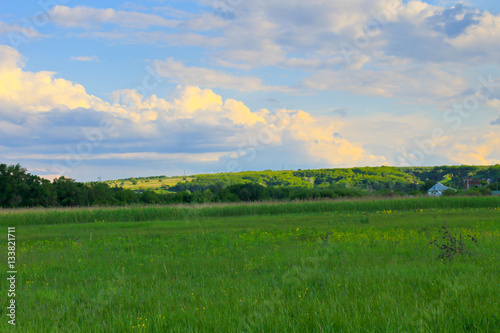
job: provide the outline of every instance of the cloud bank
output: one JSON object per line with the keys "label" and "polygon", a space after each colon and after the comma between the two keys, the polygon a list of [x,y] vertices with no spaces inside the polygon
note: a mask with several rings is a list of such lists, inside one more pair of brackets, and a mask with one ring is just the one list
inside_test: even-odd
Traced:
{"label": "cloud bank", "polygon": [[[487,164],[500,162],[496,131],[500,123],[498,103],[500,92],[499,84],[483,87],[484,77],[499,77],[500,41],[500,16],[464,3],[391,0],[313,1],[306,3],[297,0],[213,2],[199,1],[194,7],[179,5],[148,7],[127,4],[119,8],[93,8],[91,2],[81,5],[56,6],[49,10],[50,23],[37,34],[41,43],[51,38],[71,43],[90,42],[97,50],[78,49],[79,54],[65,54],[63,61],[109,61],[123,55],[132,66],[106,78],[102,73],[86,73],[88,82],[104,79],[110,91],[97,91],[101,98],[89,93],[96,87],[66,79],[77,76],[45,71],[26,71],[21,53],[7,46],[0,46],[0,155],[13,163],[21,162],[52,175],[51,164],[68,165],[75,178],[102,168],[123,170],[124,177],[134,170],[152,174],[180,174],[186,169],[196,173],[243,169],[307,168],[392,164]],[[18,21],[0,22],[0,43],[7,42],[12,34],[22,35],[28,30]],[[137,82],[137,73],[152,74],[157,84],[155,89],[130,88],[120,82]],[[75,156],[81,160],[68,164],[67,157]],[[292,105],[272,110],[269,105]],[[112,72],[113,65],[99,67]],[[484,97],[477,98],[478,86]],[[153,67],[138,68],[146,63]]]}
{"label": "cloud bank", "polygon": [[38,166],[40,171],[52,174],[56,171],[69,172],[69,176],[77,176],[83,166],[105,164],[108,168],[121,167],[126,174],[128,165],[159,163],[175,170],[188,166],[193,170],[225,171],[236,162],[241,169],[275,167],[277,155],[281,163],[291,166],[323,166],[375,165],[385,163],[385,157],[372,155],[365,151],[361,145],[352,143],[338,134],[344,125],[341,121],[327,117],[315,117],[305,111],[280,109],[273,112],[263,109],[252,111],[241,101],[223,98],[210,89],[193,86],[178,86],[168,99],[154,95],[145,97],[135,90],[127,89],[113,92],[109,103],[87,93],[83,86],[57,77],[54,72],[24,72],[20,53],[9,47],[0,46],[0,102],[2,155],[13,161],[27,161]]}

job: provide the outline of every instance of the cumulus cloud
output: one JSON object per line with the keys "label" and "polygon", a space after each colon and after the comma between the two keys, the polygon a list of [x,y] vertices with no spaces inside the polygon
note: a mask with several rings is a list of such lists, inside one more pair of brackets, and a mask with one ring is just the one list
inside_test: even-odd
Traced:
{"label": "cumulus cloud", "polygon": [[497,132],[493,132],[481,131],[481,133],[475,132],[457,137],[450,141],[448,146],[442,147],[438,152],[445,155],[454,164],[479,165],[492,165],[500,163],[500,153],[497,148],[500,146],[500,138]]}
{"label": "cumulus cloud", "polygon": [[462,4],[459,3],[452,7],[444,10],[439,14],[427,19],[429,23],[433,25],[433,29],[443,33],[447,36],[452,38],[463,34],[468,27],[479,23],[478,18],[481,11],[466,7]]}
{"label": "cumulus cloud", "polygon": [[342,131],[344,124],[329,117],[314,117],[303,111],[298,111],[289,115],[285,120],[289,123],[285,130],[284,141],[293,142],[292,146],[299,148],[299,151],[304,151],[308,153],[308,158],[312,164],[327,164],[339,166],[358,165],[362,163],[370,165],[380,165],[385,163],[386,159],[381,156],[375,156],[366,152],[360,145],[353,144],[346,139],[337,134]]}
{"label": "cumulus cloud", "polygon": [[[490,128],[478,129],[471,126],[464,126],[458,130],[453,130],[440,124],[434,124],[433,126],[415,132],[413,136],[404,137],[399,140],[401,144],[395,148],[393,158],[395,164],[402,165],[418,166],[433,165],[488,165],[500,163],[500,153],[497,148],[500,142],[497,133]],[[368,144],[367,147],[372,148]]]}
{"label": "cumulus cloud", "polygon": [[[500,55],[500,16],[459,4],[448,7],[417,1],[387,0],[315,1],[239,1],[234,7],[191,13],[159,9],[153,14],[121,10],[58,6],[50,11],[52,21],[70,31],[69,36],[100,38],[125,43],[143,43],[182,46],[198,46],[207,50],[207,63],[220,66],[216,68],[189,66],[178,57],[153,61],[158,74],[167,81],[181,85],[168,96],[142,96],[137,90],[125,89],[111,93],[111,103],[91,95],[79,84],[60,78],[53,72],[30,72],[23,70],[23,57],[10,47],[0,47],[0,133],[12,156],[35,158],[33,147],[41,154],[61,160],[67,155],[65,144],[77,145],[86,138],[82,129],[99,130],[102,119],[107,119],[114,127],[85,158],[94,163],[117,163],[124,160],[130,166],[138,158],[176,170],[185,161],[200,163],[202,171],[223,171],[226,163],[236,159],[244,169],[270,167],[278,159],[290,166],[301,167],[370,165],[387,163],[400,164],[399,156],[408,159],[414,150],[414,141],[426,139],[426,129],[439,127],[431,119],[431,113],[447,104],[460,100],[470,92],[469,76],[477,69],[495,65]],[[344,91],[354,95],[383,97],[424,104],[434,103],[433,110],[407,118],[388,113],[355,118],[356,110],[344,118],[317,116],[303,110],[253,110],[240,100],[224,97],[211,89],[221,88],[246,93],[254,92],[295,93],[297,81],[305,94]],[[436,147],[434,156],[426,156],[426,164],[469,163],[490,163],[498,160],[495,137],[487,131],[475,132],[451,133]],[[274,77],[289,75],[288,87],[269,85],[261,75],[269,69]],[[0,34],[19,31],[20,27],[0,23]],[[77,61],[99,61],[95,56],[74,56]],[[490,114],[485,122],[499,126],[500,120]],[[483,101],[492,108],[498,107],[496,100]],[[214,5],[214,1],[206,0],[207,8]],[[336,107],[334,102],[324,109]]]}
{"label": "cumulus cloud", "polygon": [[475,16],[475,23],[466,26],[463,33],[455,36],[451,36],[446,40],[457,49],[463,52],[472,52],[483,59],[492,57],[498,59],[500,52],[500,15],[496,16],[488,12],[484,12]]}
{"label": "cumulus cloud", "polygon": [[[87,29],[70,35],[74,36],[107,39],[124,43],[139,43],[196,46],[209,50],[210,63],[218,66],[252,71],[268,66],[294,71],[296,77],[306,73],[303,86],[311,90],[348,90],[357,94],[409,98],[415,94],[419,98],[448,98],[464,89],[464,71],[472,66],[496,63],[500,52],[499,17],[459,3],[452,6],[432,5],[423,1],[381,0],[364,0],[342,1],[316,0],[311,2],[278,0],[270,2],[262,0],[227,3],[221,13],[220,3],[206,0],[205,4],[213,10],[191,13],[158,9],[155,14],[83,7],[56,6],[50,11],[54,21],[65,28],[82,27]],[[180,61],[169,58],[156,61],[160,73],[174,83],[212,88],[230,88],[245,92],[264,91],[295,92],[293,88],[268,85],[257,74],[240,76],[214,68],[187,66]],[[117,25],[114,29],[99,29],[105,22]],[[176,17],[172,21],[165,17]]]}
{"label": "cumulus cloud", "polygon": [[[0,133],[1,151],[7,162],[35,165],[48,174],[60,173],[61,169],[53,169],[53,163],[69,167],[62,170],[74,177],[80,177],[81,169],[91,170],[90,166],[107,168],[120,166],[126,172],[146,163],[173,170],[181,170],[189,163],[193,172],[226,171],[236,161],[240,169],[278,168],[276,160],[292,168],[315,167],[342,167],[361,165],[400,164],[411,159],[416,140],[426,140],[426,130],[438,126],[423,115],[399,117],[389,114],[377,114],[367,118],[316,116],[303,110],[252,110],[241,101],[223,97],[210,89],[187,85],[178,87],[165,98],[154,96],[143,96],[134,89],[119,90],[111,94],[109,103],[87,93],[83,86],[61,78],[50,72],[31,72],[23,70],[23,57],[11,47],[1,46],[0,51]],[[459,137],[452,131],[423,162],[426,164],[475,163],[495,163],[499,158],[497,148],[499,142],[494,133],[485,132],[480,135],[470,130]],[[357,80],[366,80],[365,93],[379,96],[404,94],[398,85],[413,84],[412,91],[422,91],[446,89],[432,83],[433,75],[441,75],[436,68],[423,83],[407,83],[409,74],[403,70],[398,77],[390,77],[384,82],[384,76],[376,75],[351,80],[346,74],[343,78],[335,76],[335,72],[325,72],[335,89],[355,89]],[[451,85],[442,94],[451,96],[464,87],[459,81],[454,89]],[[80,163],[69,163],[74,156],[81,157]],[[495,108],[495,99],[487,103]],[[151,173],[160,173],[151,167]],[[471,143],[467,149],[468,139]]]}
{"label": "cumulus cloud", "polygon": [[110,110],[109,104],[94,96],[87,94],[83,86],[64,79],[55,77],[55,73],[44,71],[35,73],[31,72],[23,71],[23,60],[21,54],[13,48],[4,45],[0,45],[0,70],[2,74],[0,77],[0,98],[3,104],[3,109],[14,110],[13,114],[17,116],[21,114],[32,114],[50,111],[56,108],[68,109],[85,108],[92,108],[96,110],[103,111]]}
{"label": "cumulus cloud", "polygon": [[[226,25],[221,25],[214,31],[217,41],[218,50],[212,53],[213,62],[221,66],[250,69],[268,66],[275,66],[293,70],[301,70],[311,74],[303,82],[304,86],[313,90],[346,90],[362,95],[410,98],[419,102],[423,98],[440,99],[458,96],[467,88],[463,71],[468,68],[498,61],[495,43],[490,42],[498,38],[498,17],[461,4],[445,7],[420,1],[382,0],[373,1],[363,0],[344,2],[320,0],[305,4],[300,1],[278,1],[268,2],[258,0],[239,4],[231,18],[226,18]],[[190,45],[196,45],[196,39],[190,38]],[[197,18],[198,22],[209,17],[206,13],[203,18]]]}
{"label": "cumulus cloud", "polygon": [[[450,60],[450,56],[458,60],[473,59],[471,52],[476,54],[487,51],[498,36],[498,16],[469,7],[459,3],[449,8],[433,5],[420,1],[384,0],[368,0],[338,1],[318,0],[306,3],[298,0],[286,1],[282,0],[272,1],[257,0],[226,5],[232,17],[220,14],[219,2],[207,1],[207,7],[214,7],[212,12],[189,13],[181,12],[174,21],[156,14],[78,7],[55,6],[51,11],[52,19],[60,26],[93,28],[105,23],[113,23],[125,28],[172,27],[177,29],[168,33],[161,31],[97,31],[78,34],[82,36],[106,38],[128,42],[163,42],[219,49],[211,57],[220,65],[239,67],[293,64],[292,58],[297,58],[296,53],[305,53],[313,59],[322,59],[326,62],[341,54],[339,46],[343,43],[353,44],[368,37],[369,43],[361,47],[364,54],[377,50],[408,58],[426,59],[425,54],[434,61]],[[207,31],[211,33],[198,34],[194,31]],[[296,62],[300,67],[304,62]]]}
{"label": "cumulus cloud", "polygon": [[[84,87],[64,79],[54,78],[55,74],[48,72],[30,72],[23,70],[21,55],[12,48],[4,46],[0,48],[0,112],[2,116],[0,138],[3,145],[2,155],[9,161],[28,162],[43,166],[48,173],[74,172],[85,163],[96,165],[115,165],[126,164],[138,159],[152,163],[197,163],[199,171],[216,171],[225,171],[227,161],[244,156],[248,159],[251,150],[260,149],[258,155],[252,163],[258,163],[262,166],[270,165],[269,156],[281,155],[286,151],[285,163],[319,164],[333,166],[346,166],[352,163],[365,165],[381,163],[386,159],[366,152],[361,145],[352,143],[338,134],[343,129],[343,123],[328,117],[315,117],[303,110],[281,110],[273,112],[264,109],[253,111],[242,102],[234,99],[226,99],[209,89],[192,86],[178,86],[168,99],[155,96],[143,96],[135,90],[127,89],[114,92],[109,103],[87,93]],[[66,168],[51,170],[51,161]],[[250,168],[251,163],[239,160],[243,167]],[[243,148],[248,154],[240,154]]]}

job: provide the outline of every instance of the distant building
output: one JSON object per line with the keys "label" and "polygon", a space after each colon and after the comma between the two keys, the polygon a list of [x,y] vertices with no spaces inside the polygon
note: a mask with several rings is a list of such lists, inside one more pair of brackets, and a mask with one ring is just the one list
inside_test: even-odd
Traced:
{"label": "distant building", "polygon": [[488,185],[490,184],[490,180],[488,179],[476,179],[466,178],[464,181],[464,190],[469,190],[470,188],[477,187],[482,187],[482,185],[485,181]]}
{"label": "distant building", "polygon": [[444,192],[448,189],[450,189],[450,187],[448,187],[438,182],[437,184],[432,187],[428,190],[428,195],[437,197],[442,196]]}

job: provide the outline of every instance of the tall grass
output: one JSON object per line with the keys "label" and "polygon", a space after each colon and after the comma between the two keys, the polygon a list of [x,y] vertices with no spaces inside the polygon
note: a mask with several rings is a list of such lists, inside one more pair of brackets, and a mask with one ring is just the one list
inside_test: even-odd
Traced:
{"label": "tall grass", "polygon": [[364,200],[333,200],[263,203],[229,204],[188,205],[166,206],[135,206],[116,208],[81,208],[59,209],[40,209],[0,210],[0,225],[14,226],[19,225],[46,224],[77,223],[89,223],[98,221],[115,222],[131,222],[165,220],[172,220],[186,218],[221,217],[228,216],[269,215],[332,212],[373,212],[386,210],[397,211],[407,211],[425,209],[495,208],[500,208],[500,197],[445,197],[441,198],[411,198]]}
{"label": "tall grass", "polygon": [[[199,219],[199,225],[185,220],[162,222],[26,225],[18,228],[17,332],[311,332],[500,332],[500,273],[499,269],[500,229],[497,210],[468,208],[453,213],[453,209],[413,211],[370,213],[370,223],[359,223],[359,216],[348,213],[232,217]],[[439,258],[440,250],[428,243],[445,223],[453,234],[473,234],[478,244],[467,242],[471,255],[444,261]],[[5,315],[5,279],[1,285],[0,332],[12,332]],[[285,207],[319,207],[326,203],[297,203]],[[0,239],[0,248],[5,248],[6,242]]]}

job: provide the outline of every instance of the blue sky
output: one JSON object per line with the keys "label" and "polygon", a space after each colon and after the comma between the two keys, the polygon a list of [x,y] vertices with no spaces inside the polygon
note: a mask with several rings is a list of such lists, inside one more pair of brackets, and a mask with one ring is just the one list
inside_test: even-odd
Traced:
{"label": "blue sky", "polygon": [[500,3],[496,1],[404,1],[398,0],[308,1],[215,0],[185,1],[99,1],[41,0],[2,4],[0,18],[0,163],[20,163],[33,173],[48,177],[63,175],[83,181],[138,176],[190,174],[246,170],[315,168],[391,165],[500,164],[500,69]]}

